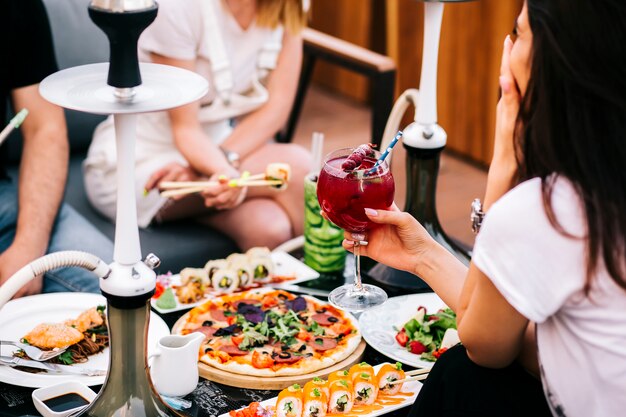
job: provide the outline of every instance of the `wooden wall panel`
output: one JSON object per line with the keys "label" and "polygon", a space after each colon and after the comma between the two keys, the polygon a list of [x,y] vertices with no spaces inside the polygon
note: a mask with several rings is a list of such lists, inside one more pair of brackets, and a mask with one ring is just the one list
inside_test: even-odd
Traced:
{"label": "wooden wall panel", "polygon": [[[483,164],[488,164],[491,158],[495,120],[495,107],[498,97],[498,77],[503,38],[512,30],[514,20],[521,8],[522,0],[503,1],[499,0],[482,0],[474,2],[447,4],[444,9],[439,55],[438,82],[438,108],[439,124],[448,132],[448,149]],[[387,52],[398,62],[398,94],[408,88],[419,86],[423,36],[423,4],[414,0],[389,0],[387,15]]]}
{"label": "wooden wall panel", "polygon": [[[445,5],[441,36],[438,79],[438,107],[439,123],[448,132],[448,149],[487,166],[491,159],[495,118],[495,107],[498,97],[498,78],[503,39],[513,28],[514,20],[521,9],[523,0],[482,0],[466,3],[453,3]],[[313,0],[310,25],[317,29],[354,43],[391,56],[398,65],[397,83],[397,96],[406,89],[419,87],[423,36],[424,3],[414,0]],[[327,65],[318,65],[315,76],[316,81],[340,93],[364,102],[368,99],[368,81],[362,77]],[[406,123],[410,122],[412,114],[404,118]]]}
{"label": "wooden wall panel", "polygon": [[[309,26],[360,46],[372,49],[373,40],[371,34],[372,24],[373,0],[312,0]],[[315,82],[330,88],[342,94],[362,102],[367,102],[369,95],[369,87],[368,80],[364,77],[326,63],[322,62],[316,65],[314,76]],[[383,35],[385,27],[381,27]]]}

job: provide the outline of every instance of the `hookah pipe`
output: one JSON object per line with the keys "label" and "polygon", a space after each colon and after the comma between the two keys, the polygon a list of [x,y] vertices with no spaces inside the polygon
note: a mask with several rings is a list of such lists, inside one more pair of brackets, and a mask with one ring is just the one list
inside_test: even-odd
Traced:
{"label": "hookah pipe", "polygon": [[[73,251],[49,254],[25,266],[0,287],[0,308],[29,280],[52,269],[64,266],[80,266],[92,271],[99,277],[101,291],[107,300],[107,315],[109,331],[110,357],[106,380],[97,397],[77,415],[105,417],[132,417],[180,415],[165,404],[154,388],[148,372],[146,344],[150,314],[149,301],[156,287],[156,275],[153,270],[161,261],[151,253],[142,262],[136,211],[134,159],[136,118],[138,113],[164,110],[190,103],[202,97],[208,89],[208,84],[204,78],[190,71],[158,64],[138,64],[137,41],[143,30],[156,18],[158,7],[154,0],[92,0],[88,9],[91,20],[104,31],[110,42],[110,63],[92,64],[66,69],[49,76],[40,83],[40,94],[50,102],[74,110],[100,114],[113,114],[116,137],[117,165],[117,202],[114,262],[108,266],[94,255]],[[106,75],[108,86],[103,84]]]}
{"label": "hookah pipe", "polygon": [[[406,150],[407,194],[405,210],[414,216],[437,242],[441,244],[467,265],[470,258],[470,252],[463,248],[444,233],[437,216],[435,201],[436,184],[441,154],[447,142],[447,133],[437,122],[437,71],[439,43],[444,6],[446,2],[459,2],[471,0],[418,0],[425,2],[424,44],[420,84],[420,90],[410,89],[404,91],[394,104],[384,131],[381,149],[386,149],[397,131],[403,115],[411,105],[415,107],[414,121],[403,129],[403,146]],[[366,273],[370,278],[396,288],[425,291],[429,289],[426,283],[407,272],[394,269],[382,264],[376,264]]]}

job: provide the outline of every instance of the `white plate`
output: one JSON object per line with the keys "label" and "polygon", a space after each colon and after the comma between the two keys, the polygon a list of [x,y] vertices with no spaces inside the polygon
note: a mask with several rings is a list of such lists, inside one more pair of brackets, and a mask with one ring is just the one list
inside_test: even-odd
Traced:
{"label": "white plate", "polygon": [[415,315],[419,306],[424,306],[429,314],[433,313],[442,308],[446,307],[443,301],[434,293],[423,293],[395,297],[391,298],[384,304],[378,307],[367,310],[361,314],[359,321],[362,334],[367,343],[382,354],[408,365],[421,368],[429,368],[433,366],[433,362],[421,360],[419,355],[411,353],[397,343],[395,339],[397,332],[394,328],[401,329],[405,323]]}
{"label": "white plate", "polygon": [[[0,334],[3,340],[18,340],[38,324],[46,322],[62,322],[68,319],[74,318],[87,309],[100,305],[106,305],[106,299],[99,294],[83,293],[49,293],[20,298],[9,302],[0,310]],[[0,381],[10,384],[35,388],[44,387],[67,381],[78,381],[90,386],[100,385],[104,383],[105,376],[60,375],[43,373],[29,373],[6,366],[0,366]],[[148,351],[156,347],[157,341],[162,337],[170,334],[168,326],[158,315],[151,313],[148,338]],[[108,370],[109,354],[109,348],[105,348],[101,353],[91,356],[88,361],[72,366]],[[1,355],[11,355],[15,347],[2,345],[1,350]]]}
{"label": "white plate", "polygon": [[[363,415],[369,417],[374,417],[389,413],[396,410],[406,407],[413,404],[422,386],[422,383],[418,381],[410,381],[403,384],[401,392],[412,393],[412,396],[403,396],[404,401],[398,404],[392,405],[387,405],[382,408]],[[277,397],[273,397],[259,403],[264,407],[276,405]],[[383,364],[378,364],[373,367],[376,373]],[[218,416],[221,417],[230,417],[228,412]],[[352,415],[355,413],[349,412],[346,414]],[[341,416],[341,414],[331,414],[337,416]]]}
{"label": "white plate", "polygon": [[[296,284],[311,280],[318,278],[320,274],[302,262],[285,252],[281,251],[275,251],[270,254],[275,265],[274,275],[279,276],[295,276],[293,280],[284,281],[285,285]],[[160,313],[169,313],[192,308],[210,299],[224,294],[207,294],[205,298],[194,303],[180,303],[175,296],[176,306],[170,309],[163,309],[156,305],[156,299],[151,299],[152,307]],[[177,274],[170,277],[170,285],[180,285],[180,276]],[[281,288],[281,283],[275,283],[269,282],[265,285],[275,288]]]}

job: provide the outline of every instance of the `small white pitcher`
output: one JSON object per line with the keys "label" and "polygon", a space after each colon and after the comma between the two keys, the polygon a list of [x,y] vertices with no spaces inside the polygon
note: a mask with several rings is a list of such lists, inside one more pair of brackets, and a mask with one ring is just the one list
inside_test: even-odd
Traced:
{"label": "small white pitcher", "polygon": [[148,359],[152,381],[156,389],[159,393],[164,395],[178,397],[186,395],[192,392],[197,386],[199,379],[198,366],[197,364],[198,360],[199,348],[205,337],[203,333],[195,332],[184,336],[175,335],[165,336],[160,339],[156,350]]}

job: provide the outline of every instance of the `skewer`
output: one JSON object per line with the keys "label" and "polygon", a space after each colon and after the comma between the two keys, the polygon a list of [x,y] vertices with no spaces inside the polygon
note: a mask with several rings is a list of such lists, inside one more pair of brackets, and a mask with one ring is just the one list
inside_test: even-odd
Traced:
{"label": "skewer", "polygon": [[388,385],[393,385],[406,382],[413,381],[419,381],[424,380],[428,377],[428,373],[424,373],[419,375],[394,381],[389,383]]}
{"label": "skewer", "polygon": [[429,368],[420,368],[422,369],[418,369],[411,371],[409,371],[405,372],[405,376],[412,376],[416,375],[425,374],[429,373],[431,369]]}

